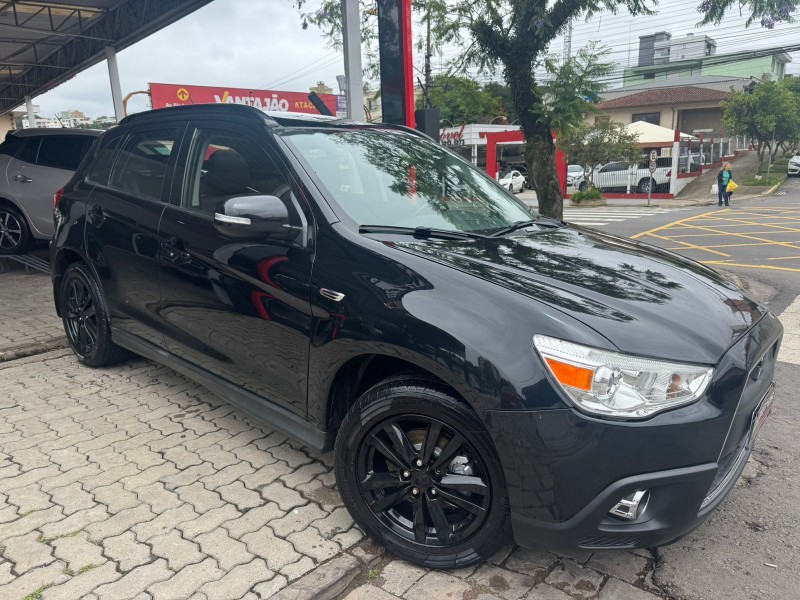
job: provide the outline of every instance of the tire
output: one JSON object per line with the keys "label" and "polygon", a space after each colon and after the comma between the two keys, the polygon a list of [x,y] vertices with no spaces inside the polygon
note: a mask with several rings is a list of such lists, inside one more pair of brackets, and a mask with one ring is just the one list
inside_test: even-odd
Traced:
{"label": "tire", "polygon": [[514,192],[513,183],[510,183],[508,186],[508,190],[513,194]]}
{"label": "tire", "polygon": [[0,204],[0,254],[9,255],[21,254],[25,252],[30,248],[32,241],[32,237],[30,229],[24,216],[19,210],[12,206],[5,204]]}
{"label": "tire", "polygon": [[579,190],[580,192],[584,192],[587,191],[588,187],[588,184],[584,181],[579,184]]}
{"label": "tire", "polygon": [[[349,410],[338,433],[335,448],[335,470],[338,487],[344,503],[357,523],[376,541],[398,556],[420,566],[439,569],[458,568],[489,559],[509,538],[509,508],[503,473],[492,442],[476,415],[435,382],[408,376],[386,380],[364,393]],[[430,443],[428,435],[435,430],[436,440]]]}
{"label": "tire", "polygon": [[99,286],[90,270],[83,263],[72,263],[63,275],[59,302],[65,331],[69,345],[80,362],[91,367],[101,367],[111,365],[118,362],[126,356],[125,351],[112,342],[107,309]]}
{"label": "tire", "polygon": [[643,178],[638,184],[637,189],[639,193],[647,193],[652,188],[653,191],[655,191],[655,181],[651,178]]}

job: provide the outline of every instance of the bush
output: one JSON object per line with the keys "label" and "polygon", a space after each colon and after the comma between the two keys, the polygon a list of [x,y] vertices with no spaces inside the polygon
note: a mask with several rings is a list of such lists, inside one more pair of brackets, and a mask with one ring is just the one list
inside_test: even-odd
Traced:
{"label": "bush", "polygon": [[586,191],[581,192],[581,191],[574,193],[571,197],[571,202],[575,204],[579,204],[582,202],[594,201],[602,199],[602,195],[600,191],[596,188],[592,187]]}

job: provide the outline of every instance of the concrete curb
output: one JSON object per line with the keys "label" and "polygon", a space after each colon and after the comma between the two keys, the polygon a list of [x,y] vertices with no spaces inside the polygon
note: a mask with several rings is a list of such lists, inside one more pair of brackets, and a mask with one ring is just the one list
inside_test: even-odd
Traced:
{"label": "concrete curb", "polygon": [[11,361],[27,357],[38,355],[50,351],[69,347],[66,337],[60,336],[46,341],[16,347],[4,350],[0,350],[0,363]]}
{"label": "concrete curb", "polygon": [[331,600],[344,591],[361,570],[361,563],[354,557],[348,554],[344,554],[320,566],[272,596],[272,600]]}

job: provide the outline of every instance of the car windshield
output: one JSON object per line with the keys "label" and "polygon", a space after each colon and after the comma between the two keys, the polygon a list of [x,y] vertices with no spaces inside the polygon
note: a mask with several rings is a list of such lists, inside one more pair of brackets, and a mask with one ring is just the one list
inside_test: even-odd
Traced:
{"label": "car windshield", "polygon": [[525,207],[467,162],[434,143],[407,133],[383,129],[304,129],[285,130],[282,137],[316,174],[329,193],[349,216],[359,225],[389,225],[401,227],[422,227],[481,233],[488,233],[532,218]]}

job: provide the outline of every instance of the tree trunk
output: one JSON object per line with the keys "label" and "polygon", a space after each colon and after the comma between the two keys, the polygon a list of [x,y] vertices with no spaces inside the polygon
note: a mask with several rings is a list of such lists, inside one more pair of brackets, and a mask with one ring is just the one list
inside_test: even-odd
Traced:
{"label": "tree trunk", "polygon": [[760,176],[762,174],[764,157],[764,153],[766,148],[766,144],[759,141],[757,153],[758,157],[758,164],[756,174]]}
{"label": "tree trunk", "polygon": [[563,216],[563,198],[561,188],[556,169],[555,152],[555,146],[550,128],[537,125],[532,132],[525,131],[526,142],[525,155],[529,170],[533,175],[538,200],[539,212],[546,216],[561,220]]}

